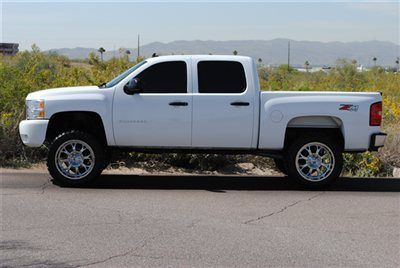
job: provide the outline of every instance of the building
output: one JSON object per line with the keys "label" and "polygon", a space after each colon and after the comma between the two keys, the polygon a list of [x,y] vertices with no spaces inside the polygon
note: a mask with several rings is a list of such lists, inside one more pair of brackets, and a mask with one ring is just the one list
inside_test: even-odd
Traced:
{"label": "building", "polygon": [[293,68],[300,72],[311,72],[309,73],[322,72],[320,71],[327,73],[331,70],[331,67],[323,66],[317,66],[311,67],[311,66],[307,68],[303,67],[295,67]]}
{"label": "building", "polygon": [[17,43],[0,43],[0,53],[4,55],[14,55],[19,51],[18,46],[19,48],[19,44]]}

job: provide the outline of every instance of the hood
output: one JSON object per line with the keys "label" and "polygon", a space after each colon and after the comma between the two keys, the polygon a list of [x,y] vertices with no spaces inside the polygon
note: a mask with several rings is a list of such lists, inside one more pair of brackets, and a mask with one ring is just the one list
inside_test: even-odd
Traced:
{"label": "hood", "polygon": [[99,89],[99,87],[97,86],[79,86],[75,87],[69,87],[55,88],[37,91],[33,92],[29,94],[28,95],[26,99],[28,100],[33,99],[46,99],[63,95],[68,95],[81,94],[92,93]]}

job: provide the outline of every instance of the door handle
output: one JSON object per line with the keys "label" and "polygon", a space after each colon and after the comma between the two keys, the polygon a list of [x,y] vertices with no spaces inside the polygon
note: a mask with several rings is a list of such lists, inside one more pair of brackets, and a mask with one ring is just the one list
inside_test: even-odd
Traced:
{"label": "door handle", "polygon": [[172,106],[188,106],[188,103],[186,102],[180,102],[176,101],[178,102],[170,102],[169,105]]}
{"label": "door handle", "polygon": [[234,106],[248,106],[251,104],[248,102],[232,102],[231,105]]}

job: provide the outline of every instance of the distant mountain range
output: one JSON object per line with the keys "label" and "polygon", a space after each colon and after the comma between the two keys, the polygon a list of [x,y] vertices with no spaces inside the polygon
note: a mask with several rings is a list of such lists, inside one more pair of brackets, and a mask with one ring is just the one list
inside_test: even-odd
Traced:
{"label": "distant mountain range", "polygon": [[[291,64],[301,66],[308,60],[313,66],[333,65],[338,58],[355,59],[360,64],[366,66],[370,66],[374,65],[373,58],[377,57],[377,64],[385,66],[394,66],[397,57],[400,57],[400,46],[393,43],[381,41],[349,42],[327,42],[305,41],[298,41],[286,39],[274,39],[272,40],[249,40],[227,41],[202,41],[198,40],[192,41],[175,41],[167,43],[155,42],[144,45],[140,47],[140,52],[141,56],[149,57],[155,52],[159,55],[184,54],[226,54],[231,55],[235,49],[239,55],[246,55],[257,59],[261,58],[264,64],[268,64],[275,65],[287,63],[288,42],[290,41],[291,53]],[[68,48],[54,49],[47,51],[49,52],[67,56],[71,59],[82,59],[87,58],[90,52],[98,53],[96,48],[86,48],[78,47],[76,48]],[[122,54],[118,51],[107,51],[103,54],[105,60],[109,59],[114,56],[118,57]],[[131,52],[131,58],[135,57],[137,53],[136,48],[128,48]]]}

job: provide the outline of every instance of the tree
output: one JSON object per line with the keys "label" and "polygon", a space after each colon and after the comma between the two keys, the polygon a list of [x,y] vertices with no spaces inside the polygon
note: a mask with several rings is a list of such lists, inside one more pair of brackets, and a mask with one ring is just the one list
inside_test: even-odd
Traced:
{"label": "tree", "polygon": [[374,62],[374,64],[376,67],[377,57],[373,57],[372,61],[373,59]]}
{"label": "tree", "polygon": [[357,66],[357,60],[354,59],[350,62],[355,66]]}
{"label": "tree", "polygon": [[41,52],[40,51],[40,49],[35,43],[31,45],[32,52],[37,53]]}
{"label": "tree", "polygon": [[233,55],[237,55],[238,53],[235,49],[233,52]]}
{"label": "tree", "polygon": [[280,65],[275,69],[278,73],[286,75],[287,74],[292,73],[296,73],[297,71],[297,70],[290,66],[286,64],[282,64]]}
{"label": "tree", "polygon": [[101,46],[98,50],[99,54],[100,52],[101,58],[102,63],[103,61],[103,54],[106,50],[102,47]]}
{"label": "tree", "polygon": [[304,65],[307,72],[309,72],[310,66],[310,65],[309,61],[305,61]]}
{"label": "tree", "polygon": [[400,62],[400,58],[398,56],[395,62],[397,66],[397,72],[399,72],[400,71],[399,66]]}
{"label": "tree", "polygon": [[90,65],[99,65],[99,56],[94,53],[95,52],[90,52],[89,54],[88,61]]}
{"label": "tree", "polygon": [[129,57],[131,53],[132,52],[128,49],[126,49],[125,52],[128,62],[129,62]]}
{"label": "tree", "polygon": [[257,67],[258,69],[262,67],[263,67],[262,60],[261,58],[258,58],[257,63]]}
{"label": "tree", "polygon": [[362,73],[357,71],[357,67],[352,64],[351,61],[344,59],[337,59],[335,68],[331,72],[331,76],[335,78],[337,87],[342,89],[346,91],[353,91],[357,89],[362,87],[365,83],[365,75]]}

